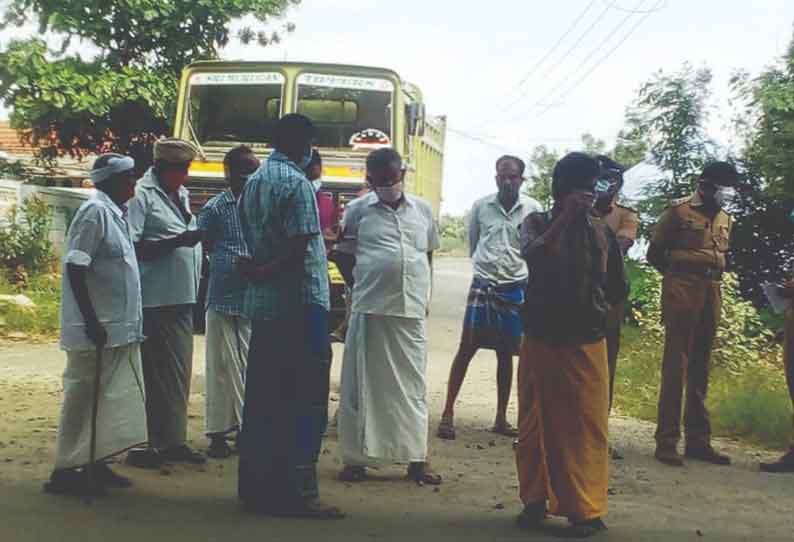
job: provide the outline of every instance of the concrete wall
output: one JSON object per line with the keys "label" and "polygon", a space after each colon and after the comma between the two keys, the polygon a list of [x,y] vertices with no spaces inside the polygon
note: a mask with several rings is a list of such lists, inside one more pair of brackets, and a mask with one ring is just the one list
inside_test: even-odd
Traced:
{"label": "concrete wall", "polygon": [[13,204],[20,204],[33,195],[42,199],[52,210],[52,227],[50,233],[50,238],[53,244],[56,255],[60,257],[62,250],[67,230],[73,216],[82,203],[94,194],[94,189],[46,187],[22,183],[18,181],[0,179],[0,222],[6,215],[9,207]]}

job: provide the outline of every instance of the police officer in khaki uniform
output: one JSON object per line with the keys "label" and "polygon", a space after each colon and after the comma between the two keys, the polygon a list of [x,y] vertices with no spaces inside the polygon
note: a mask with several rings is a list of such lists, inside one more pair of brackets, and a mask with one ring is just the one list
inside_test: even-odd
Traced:
{"label": "police officer in khaki uniform", "polygon": [[[615,235],[624,257],[636,241],[639,224],[639,216],[637,212],[629,207],[621,205],[618,201],[624,182],[623,174],[626,168],[608,157],[601,155],[595,157],[599,163],[601,171],[599,180],[608,186],[608,190],[600,192],[595,204],[595,211],[610,228]],[[609,408],[611,413],[613,401],[614,382],[620,345],[622,323],[624,319],[626,304],[626,298],[620,303],[613,305],[607,316],[606,336],[610,384],[609,389]],[[620,452],[612,445],[611,450],[612,458],[618,460],[623,458]]]}
{"label": "police officer in khaki uniform", "polygon": [[686,444],[685,457],[722,465],[730,465],[730,458],[717,452],[711,447],[709,414],[705,405],[708,383],[710,356],[719,321],[721,308],[721,280],[725,267],[732,222],[731,216],[723,210],[723,205],[737,181],[737,172],[730,163],[714,162],[705,167],[700,177],[697,190],[693,196],[675,201],[664,213],[656,226],[647,256],[647,261],[664,275],[662,289],[662,316],[666,331],[656,436],[657,446],[655,456],[660,462],[674,466],[682,466],[684,462],[677,449],[680,433],[681,404],[685,377],[686,381],[686,399],[684,417]]}

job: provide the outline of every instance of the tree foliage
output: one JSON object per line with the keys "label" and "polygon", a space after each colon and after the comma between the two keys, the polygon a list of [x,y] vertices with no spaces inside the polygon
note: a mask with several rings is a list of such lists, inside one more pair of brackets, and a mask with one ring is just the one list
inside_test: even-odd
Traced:
{"label": "tree foliage", "polygon": [[554,167],[560,156],[557,152],[548,148],[544,144],[534,148],[530,158],[528,179],[525,191],[529,196],[537,200],[546,209],[550,208],[552,204],[552,176]]}
{"label": "tree foliage", "polygon": [[706,134],[705,124],[708,118],[709,87],[712,77],[708,69],[694,69],[686,64],[678,73],[668,74],[660,71],[640,89],[637,101],[629,113],[629,131],[624,133],[630,143],[630,151],[639,153],[646,144],[651,160],[665,175],[646,184],[640,208],[646,220],[655,220],[671,200],[691,194],[694,179],[704,165],[713,155],[714,146]]}
{"label": "tree foliage", "polygon": [[[726,274],[723,284],[723,291],[722,313],[712,354],[715,365],[737,374],[749,367],[756,365],[776,348],[772,334],[765,326],[753,304],[741,297],[738,285],[738,280],[735,274]],[[661,317],[661,276],[650,268],[645,268],[645,275],[642,281],[634,286],[637,291],[632,295],[641,303],[634,302],[633,316],[643,330],[655,341],[663,342],[665,332]]]}
{"label": "tree foliage", "polygon": [[[13,40],[0,54],[0,90],[6,105],[13,109],[11,116],[12,126],[25,131],[30,142],[41,146],[45,158],[67,153],[79,157],[86,153],[113,150],[132,154],[144,162],[150,158],[153,139],[167,132],[175,104],[177,82],[183,67],[198,59],[216,59],[220,50],[231,41],[231,21],[251,15],[260,25],[283,15],[288,8],[300,0],[125,0],[110,2],[95,0],[10,0],[2,16],[2,26],[22,26],[29,22],[38,22],[39,36]],[[267,44],[279,41],[283,33],[292,31],[293,25],[284,22],[279,30],[268,32],[263,29],[244,28],[238,36],[242,41]],[[75,39],[99,51],[95,58],[87,59],[69,52]],[[49,49],[47,42],[59,41],[56,50]]]}

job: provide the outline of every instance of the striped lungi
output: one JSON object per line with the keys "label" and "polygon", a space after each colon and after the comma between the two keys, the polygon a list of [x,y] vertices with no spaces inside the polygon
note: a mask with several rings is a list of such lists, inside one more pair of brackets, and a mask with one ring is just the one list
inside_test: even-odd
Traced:
{"label": "striped lungi", "polygon": [[525,299],[526,280],[502,285],[495,284],[481,278],[475,277],[470,288],[463,326],[462,343],[476,347],[518,354],[523,332],[521,309]]}

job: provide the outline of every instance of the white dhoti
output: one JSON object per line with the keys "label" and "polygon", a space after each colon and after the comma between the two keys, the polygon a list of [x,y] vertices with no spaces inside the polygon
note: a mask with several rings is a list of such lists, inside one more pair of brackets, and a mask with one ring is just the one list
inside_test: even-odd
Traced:
{"label": "white dhoti", "polygon": [[223,314],[210,308],[206,314],[206,434],[225,434],[240,428],[244,395],[244,383],[251,332],[251,323],[248,319]]}
{"label": "white dhoti", "polygon": [[[146,443],[147,437],[145,402],[139,343],[104,349],[102,356],[102,363],[96,432],[96,459],[101,460],[117,455],[133,447]],[[96,361],[96,353],[92,351],[69,351],[67,355],[67,365],[63,378],[64,398],[56,446],[55,470],[71,468],[87,465],[90,460],[91,427]]]}
{"label": "white dhoti", "polygon": [[338,430],[343,463],[352,466],[373,466],[386,463],[424,462],[427,456],[428,416],[426,397],[426,367],[427,363],[426,320],[352,313],[347,335],[342,372]]}

